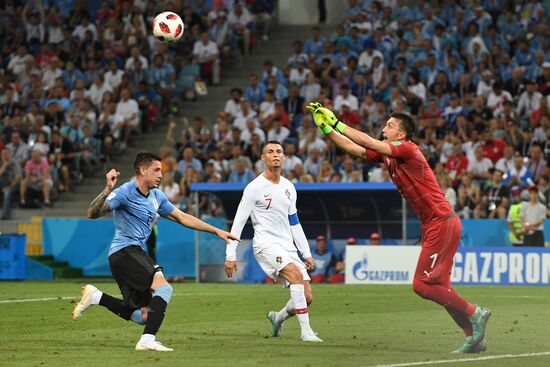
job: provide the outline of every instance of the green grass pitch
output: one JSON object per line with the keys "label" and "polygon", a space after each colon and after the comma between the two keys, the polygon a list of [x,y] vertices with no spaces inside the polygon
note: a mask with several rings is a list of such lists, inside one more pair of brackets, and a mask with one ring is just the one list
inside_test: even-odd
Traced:
{"label": "green grass pitch", "polygon": [[[550,287],[457,287],[457,291],[466,298],[489,307],[493,312],[488,335],[489,350],[479,355],[462,355],[448,354],[464,342],[461,333],[444,310],[437,305],[419,298],[406,286],[368,286],[314,285],[314,303],[310,308],[311,325],[325,341],[321,344],[307,344],[300,341],[298,321],[294,318],[286,322],[282,338],[271,338],[269,324],[265,317],[268,311],[277,310],[286,303],[290,293],[279,285],[188,284],[174,284],[174,295],[169,305],[164,323],[157,337],[164,344],[175,349],[173,353],[135,352],[134,348],[143,327],[118,318],[100,306],[91,307],[78,321],[71,321],[72,299],[37,300],[30,302],[13,302],[9,300],[80,296],[81,281],[56,281],[52,282],[0,282],[0,366],[92,366],[96,367],[139,366],[366,366],[401,364],[408,366],[415,362],[430,366],[427,362],[468,358],[550,352]],[[550,366],[550,354],[534,356],[446,363],[443,366]],[[118,295],[116,283],[100,279],[95,285],[113,295]]]}

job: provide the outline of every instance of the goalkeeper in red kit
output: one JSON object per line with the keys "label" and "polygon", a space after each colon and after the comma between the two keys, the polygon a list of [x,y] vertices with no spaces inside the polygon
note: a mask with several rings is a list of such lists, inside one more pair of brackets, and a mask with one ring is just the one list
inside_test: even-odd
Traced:
{"label": "goalkeeper in red kit", "polygon": [[384,140],[380,141],[362,132],[347,126],[336,118],[333,112],[318,103],[309,103],[308,110],[313,114],[314,120],[320,131],[339,147],[351,155],[364,158],[373,162],[380,162],[386,165],[391,178],[402,195],[408,202],[419,218],[422,226],[421,252],[413,280],[413,290],[422,297],[433,301],[444,307],[458,325],[464,330],[466,341],[455,353],[477,353],[486,350],[485,334],[491,311],[486,308],[472,304],[458,295],[450,284],[450,279],[454,256],[458,246],[462,228],[460,219],[456,215],[438,186],[435,176],[417,145],[411,141],[415,130],[415,123],[410,115],[403,113],[391,113],[382,131]]}

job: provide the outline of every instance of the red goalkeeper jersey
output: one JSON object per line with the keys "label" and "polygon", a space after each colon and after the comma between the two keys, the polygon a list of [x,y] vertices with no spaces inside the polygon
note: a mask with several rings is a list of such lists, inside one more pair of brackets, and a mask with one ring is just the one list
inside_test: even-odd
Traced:
{"label": "red goalkeeper jersey", "polygon": [[392,151],[391,157],[381,155],[366,149],[367,160],[381,162],[387,166],[390,177],[397,187],[400,192],[415,212],[423,225],[441,220],[453,213],[453,210],[440,189],[434,174],[423,155],[416,144],[410,141],[396,142],[389,143]]}

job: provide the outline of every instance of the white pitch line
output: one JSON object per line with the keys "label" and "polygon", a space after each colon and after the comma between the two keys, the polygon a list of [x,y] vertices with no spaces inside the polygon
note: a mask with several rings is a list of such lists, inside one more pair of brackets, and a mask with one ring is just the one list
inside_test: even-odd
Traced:
{"label": "white pitch line", "polygon": [[[68,300],[77,299],[81,297],[69,296],[63,296],[61,297],[48,297],[40,298],[18,299],[4,300],[0,300],[0,304],[20,303],[29,302],[42,302],[47,301],[64,300]],[[220,296],[220,293],[188,293],[186,294],[174,294],[171,296]]]}
{"label": "white pitch line", "polygon": [[65,296],[63,297],[48,297],[42,298],[22,299],[4,300],[0,300],[0,304],[13,303],[34,302],[50,301],[57,300],[62,300],[75,299],[79,297]]}
{"label": "white pitch line", "polygon": [[427,361],[417,362],[403,363],[383,365],[377,365],[373,367],[400,367],[423,366],[428,365],[443,364],[463,362],[472,362],[501,359],[520,358],[543,356],[550,355],[550,352],[540,352],[538,353],[510,354],[489,356],[470,358],[443,360]]}

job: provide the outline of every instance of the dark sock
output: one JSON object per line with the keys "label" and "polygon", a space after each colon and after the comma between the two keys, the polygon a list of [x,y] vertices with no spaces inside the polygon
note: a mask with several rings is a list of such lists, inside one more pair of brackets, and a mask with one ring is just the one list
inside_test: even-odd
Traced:
{"label": "dark sock", "polygon": [[167,306],[167,302],[159,296],[154,296],[149,303],[146,325],[144,329],[144,334],[156,335],[163,321],[165,315],[165,311]]}
{"label": "dark sock", "polygon": [[104,292],[98,304],[105,307],[116,315],[128,321],[133,310],[131,310],[123,305],[123,300],[113,297],[105,293]]}

